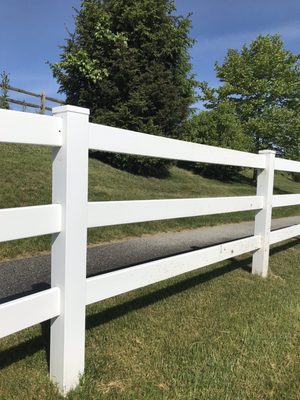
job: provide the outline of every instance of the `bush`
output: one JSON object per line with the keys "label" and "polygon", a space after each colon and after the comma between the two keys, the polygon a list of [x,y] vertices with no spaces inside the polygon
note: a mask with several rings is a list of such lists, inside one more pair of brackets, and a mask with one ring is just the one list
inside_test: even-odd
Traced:
{"label": "bush", "polygon": [[[185,125],[185,140],[202,144],[244,151],[249,151],[252,147],[249,139],[244,133],[240,122],[233,107],[229,104],[222,104],[220,107],[211,111],[202,111],[198,114],[193,116]],[[186,164],[195,171],[202,174],[207,177],[216,178],[222,180],[231,180],[241,171],[240,167],[227,166],[211,164],[197,163],[199,164]]]}

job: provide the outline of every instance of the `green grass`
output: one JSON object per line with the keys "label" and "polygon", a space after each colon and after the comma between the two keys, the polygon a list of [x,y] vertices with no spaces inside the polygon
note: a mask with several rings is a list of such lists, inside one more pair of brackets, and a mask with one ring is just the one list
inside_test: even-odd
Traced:
{"label": "green grass", "polygon": [[[270,260],[270,276],[265,280],[249,273],[251,259],[246,256],[219,264],[89,306],[87,310],[86,353],[86,372],[78,388],[68,395],[66,399],[129,400],[294,400],[300,399],[300,272],[299,267],[300,241],[293,240],[273,248]],[[47,375],[48,325],[42,324],[0,340],[0,400],[61,399],[54,385],[50,383]]]}
{"label": "green grass", "polygon": [[[92,305],[87,308],[86,372],[78,388],[68,395],[66,399],[133,400],[202,400],[300,400],[300,301],[299,240],[293,240],[272,248],[270,278],[264,279],[250,275],[251,259],[247,255]],[[183,169],[172,167],[170,177],[166,179],[142,178],[114,169],[91,158],[89,180],[89,200],[142,199],[247,195],[255,194],[255,189],[249,182],[249,171],[245,171],[240,182],[226,183],[203,178]],[[43,323],[0,340],[0,400],[63,399],[48,378],[49,324]],[[51,152],[46,148],[12,145],[0,145],[0,208],[51,203]],[[236,213],[198,218],[190,218],[89,230],[89,242],[94,243],[161,231],[179,230],[251,219],[254,213]],[[49,251],[50,237],[36,238],[3,243],[0,248],[1,259]],[[287,174],[276,174],[276,193],[299,193],[299,184],[294,183]],[[299,206],[274,210],[276,217],[299,214]]]}
{"label": "green grass", "polygon": [[[89,163],[89,201],[104,200],[145,199],[168,198],[179,198],[251,195],[255,194],[255,187],[249,183],[250,171],[245,171],[241,177],[241,182],[226,183],[211,179],[206,179],[189,171],[176,167],[172,167],[170,177],[163,179],[139,177],[113,168],[92,158]],[[51,203],[51,152],[50,148],[22,145],[0,144],[0,208],[16,207]],[[140,224],[134,224],[94,229],[89,229],[89,244],[97,243],[158,232],[174,231],[196,228],[207,225],[213,225],[252,219],[254,212],[244,212],[193,218],[187,218],[164,221],[158,221]],[[4,243],[0,243],[0,259],[26,256],[50,251],[50,236],[32,238]],[[292,181],[287,174],[276,174],[275,189],[276,193],[299,193],[300,184]],[[274,217],[293,215],[299,215],[300,207],[289,207],[274,210]]]}

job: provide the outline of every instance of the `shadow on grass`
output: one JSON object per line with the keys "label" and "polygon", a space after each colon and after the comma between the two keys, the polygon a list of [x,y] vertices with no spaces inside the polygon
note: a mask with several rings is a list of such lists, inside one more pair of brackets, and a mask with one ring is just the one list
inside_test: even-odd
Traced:
{"label": "shadow on grass", "polygon": [[188,278],[169,286],[138,297],[132,300],[123,303],[87,317],[86,325],[87,329],[91,329],[95,327],[109,322],[133,311],[141,309],[154,304],[164,299],[169,298],[177,294],[190,289],[198,285],[209,281],[213,279],[231,272],[241,267],[244,262],[232,260],[229,264],[223,267],[216,268],[210,271]]}
{"label": "shadow on grass", "polygon": [[[164,288],[156,290],[148,294],[140,296],[134,299],[109,308],[96,314],[87,316],[86,328],[91,329],[102,324],[108,323],[133,311],[141,309],[154,304],[162,300],[190,289],[198,285],[219,277],[238,269],[242,269],[250,273],[251,271],[251,262],[252,258],[251,256],[241,260],[231,259],[226,266],[215,268],[211,270],[181,281]],[[5,368],[14,363],[32,355],[41,350],[45,351],[47,355],[47,361],[49,365],[50,335],[50,321],[41,323],[42,334],[8,349],[0,352],[0,370]],[[286,250],[295,245],[300,244],[300,239],[296,239],[285,244],[277,246],[270,251],[271,255]]]}
{"label": "shadow on grass", "polygon": [[[214,269],[186,279],[164,288],[152,292],[146,295],[138,297],[134,299],[100,312],[100,313],[88,316],[86,324],[87,329],[91,329],[102,324],[107,323],[113,320],[131,312],[154,304],[162,300],[190,289],[201,284],[224,275],[238,269],[242,269],[250,273],[251,273],[251,264],[252,258],[251,256],[241,260],[231,259],[226,266],[215,268]],[[272,249],[271,248],[270,254],[272,255],[285,250],[295,245],[300,244],[300,240],[297,239],[292,242],[287,243]]]}
{"label": "shadow on grass", "polygon": [[293,192],[281,189],[275,186],[274,187],[273,191],[275,195],[278,194],[278,195],[283,194],[293,194]]}
{"label": "shadow on grass", "polygon": [[[114,154],[107,152],[103,151],[99,151],[89,150],[89,159],[93,159],[101,162],[121,172],[126,172],[134,176],[141,177],[149,178],[151,177],[159,179],[166,179],[170,177],[169,167],[173,164],[172,161],[164,159],[159,159],[146,157],[119,153]],[[146,164],[146,168],[144,167]]]}
{"label": "shadow on grass", "polygon": [[50,321],[46,321],[41,324],[42,334],[19,344],[10,348],[0,352],[0,370],[5,368],[9,366],[14,363],[31,356],[37,352],[42,350],[46,351],[47,357],[47,362],[49,366],[49,360],[50,338]]}

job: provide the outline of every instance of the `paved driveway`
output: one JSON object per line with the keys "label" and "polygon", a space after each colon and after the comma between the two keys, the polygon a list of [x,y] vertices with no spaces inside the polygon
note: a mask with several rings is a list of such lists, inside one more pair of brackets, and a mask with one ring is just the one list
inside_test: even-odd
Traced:
{"label": "paved driveway", "polygon": [[[120,242],[100,245],[88,249],[87,268],[87,275],[89,276],[106,272],[144,262],[202,248],[216,244],[241,238],[253,235],[254,225],[253,221],[236,224],[228,224],[219,226],[202,228],[175,233],[167,233],[141,237],[141,238],[126,240]],[[0,262],[0,303],[7,301],[48,288],[50,281],[50,255],[33,257],[19,260]],[[272,224],[272,229],[277,229],[296,224],[300,224],[300,216],[298,217],[290,217],[274,220]]]}

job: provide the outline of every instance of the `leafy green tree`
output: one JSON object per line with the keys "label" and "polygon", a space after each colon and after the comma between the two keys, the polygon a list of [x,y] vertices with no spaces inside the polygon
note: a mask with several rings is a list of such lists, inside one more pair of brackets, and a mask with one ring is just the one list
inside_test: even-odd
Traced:
{"label": "leafy green tree", "polygon": [[201,82],[202,98],[206,103],[206,108],[216,110],[224,102],[234,105],[238,116],[242,124],[244,133],[252,140],[252,151],[257,152],[262,149],[269,148],[276,149],[280,155],[297,159],[299,155],[299,139],[300,85],[299,54],[294,54],[284,48],[281,38],[277,35],[258,36],[249,46],[244,45],[240,51],[232,49],[228,50],[224,63],[215,65],[216,73],[222,84],[218,89],[209,88],[206,82]]}
{"label": "leafy green tree", "polygon": [[[208,111],[202,111],[188,120],[185,125],[185,139],[194,142],[214,146],[233,149],[237,150],[246,151],[250,149],[251,143],[247,136],[244,134],[242,124],[235,110],[235,106],[229,102],[225,102],[218,105],[215,109]],[[206,164],[201,163],[199,164],[194,164],[192,168],[196,171],[206,176],[224,180],[233,179],[240,170],[241,169],[236,167]]]}
{"label": "leafy green tree", "polygon": [[[190,58],[188,50],[193,44],[193,40],[189,37],[191,22],[189,17],[175,16],[175,4],[173,0],[84,0],[79,11],[77,11],[75,32],[67,40],[60,57],[60,62],[51,65],[52,70],[60,85],[60,91],[66,94],[68,103],[90,108],[92,121],[99,123],[167,137],[178,137],[184,120],[189,116],[191,104],[195,101],[195,93],[194,89],[197,84],[191,72]],[[133,172],[158,175],[166,170],[167,161],[106,154],[106,158],[115,165]]]}
{"label": "leafy green tree", "polygon": [[9,75],[4,70],[0,75],[0,87],[1,91],[0,100],[0,109],[9,109],[8,93],[9,83]]}

